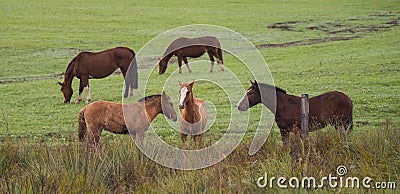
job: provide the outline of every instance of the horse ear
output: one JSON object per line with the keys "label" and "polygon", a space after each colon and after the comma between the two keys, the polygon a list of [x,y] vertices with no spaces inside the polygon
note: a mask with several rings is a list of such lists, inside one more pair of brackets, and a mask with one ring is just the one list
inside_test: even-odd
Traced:
{"label": "horse ear", "polygon": [[166,94],[164,90],[162,93],[162,96],[166,96]]}
{"label": "horse ear", "polygon": [[250,82],[252,85],[254,84],[251,79]]}
{"label": "horse ear", "polygon": [[258,84],[256,80],[255,79],[254,84]]}
{"label": "horse ear", "polygon": [[63,83],[59,82],[57,83],[61,86],[63,86]]}
{"label": "horse ear", "polygon": [[194,81],[191,82],[187,85],[189,89],[193,89],[192,88],[194,84]]}

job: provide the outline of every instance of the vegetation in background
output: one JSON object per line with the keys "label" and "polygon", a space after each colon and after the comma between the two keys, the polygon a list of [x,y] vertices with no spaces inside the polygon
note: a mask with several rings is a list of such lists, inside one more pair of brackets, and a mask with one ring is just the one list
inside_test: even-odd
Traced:
{"label": "vegetation in background", "polygon": [[[397,183],[397,189],[388,191],[398,192],[400,170],[400,102],[400,43],[399,34],[400,2],[395,0],[381,1],[347,1],[323,2],[312,0],[305,0],[300,2],[252,1],[207,2],[203,1],[187,3],[182,8],[182,2],[147,1],[139,2],[130,1],[109,3],[95,1],[75,2],[3,1],[0,10],[0,51],[2,56],[0,70],[0,192],[58,192],[157,192],[170,193],[199,192],[294,192],[290,189],[258,188],[255,181],[266,172],[268,176],[299,177],[307,176],[320,177],[335,173],[338,165],[346,165],[349,176],[370,177],[375,181],[392,181]],[[77,142],[77,123],[78,111],[86,104],[64,104],[58,81],[63,79],[62,75],[71,59],[81,51],[98,51],[117,46],[127,46],[137,51],[151,39],[169,29],[189,24],[210,24],[226,27],[244,35],[257,47],[269,66],[276,85],[295,95],[307,93],[313,96],[331,90],[338,90],[348,94],[353,101],[355,129],[347,141],[331,127],[310,134],[312,139],[309,156],[300,163],[293,157],[293,153],[284,149],[276,125],[262,149],[253,156],[248,156],[248,148],[258,122],[257,118],[251,117],[249,132],[238,148],[222,162],[202,170],[190,171],[171,170],[154,163],[140,153],[129,136],[103,133],[101,149],[87,152],[87,146]],[[197,96],[213,102],[218,111],[218,118],[211,129],[204,136],[204,140],[216,141],[222,135],[229,120],[230,109],[226,109],[226,96],[214,86],[209,84],[199,84],[195,86]],[[121,75],[90,81],[92,100],[104,100],[121,102],[123,82]],[[241,69],[243,64],[228,53],[224,53],[225,66],[237,75],[245,88],[250,86],[249,81],[252,77]],[[179,133],[171,129],[160,115],[154,123],[157,133],[174,146],[179,146]],[[370,190],[326,188],[299,189],[298,192],[356,192],[363,193]],[[178,89],[167,91],[176,103],[179,93]],[[148,73],[150,69],[139,64],[139,76]],[[75,93],[72,100],[77,99],[78,80],[74,80],[73,87]],[[167,76],[178,66],[175,61],[167,70]],[[260,104],[250,111],[256,117],[261,108]],[[152,77],[154,83],[166,79],[157,75]],[[144,87],[145,80],[139,78],[139,87]],[[215,71],[212,76],[223,76],[223,72]],[[209,65],[203,67],[207,73]],[[134,96],[135,100],[144,96]]]}

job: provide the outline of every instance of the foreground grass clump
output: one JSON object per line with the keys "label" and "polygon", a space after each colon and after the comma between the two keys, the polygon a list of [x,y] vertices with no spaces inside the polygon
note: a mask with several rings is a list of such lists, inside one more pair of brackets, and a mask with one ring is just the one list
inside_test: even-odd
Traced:
{"label": "foreground grass clump", "polygon": [[[322,177],[330,175],[337,176],[336,168],[342,164],[348,168],[347,176],[363,178],[368,176],[373,179],[372,183],[379,181],[388,181],[398,183],[400,179],[400,132],[397,126],[388,123],[388,126],[367,131],[357,127],[347,140],[340,134],[330,129],[312,133],[310,151],[300,164],[297,159],[293,157],[293,152],[287,151],[281,146],[280,137],[277,133],[272,133],[262,149],[253,156],[248,156],[248,150],[251,139],[246,138],[242,144],[230,155],[220,163],[202,170],[188,171],[175,170],[163,167],[152,161],[139,152],[132,140],[126,136],[120,139],[116,138],[105,140],[97,151],[88,151],[88,147],[84,144],[74,143],[66,143],[38,144],[3,142],[0,147],[0,191],[12,193],[21,192],[33,193],[50,192],[87,192],[91,193],[120,192],[147,192],[180,193],[189,192],[193,193],[206,192],[239,192],[292,191],[293,189],[282,190],[274,183],[273,187],[259,188],[256,183],[258,178],[266,173],[268,177],[298,177],[299,181],[303,177],[314,177],[319,185]],[[344,191],[348,192],[367,191],[348,188],[330,188],[327,184],[322,188],[301,188],[296,190],[301,192],[310,191]],[[389,192],[395,192],[399,189],[388,189]]]}

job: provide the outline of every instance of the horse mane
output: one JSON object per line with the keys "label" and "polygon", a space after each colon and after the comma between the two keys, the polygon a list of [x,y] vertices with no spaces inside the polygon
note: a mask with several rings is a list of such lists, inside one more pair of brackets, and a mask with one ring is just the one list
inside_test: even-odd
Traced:
{"label": "horse mane", "polygon": [[76,58],[79,56],[77,56],[73,58],[68,65],[64,75],[64,84],[68,84],[67,85],[72,83],[72,79],[71,79],[71,83],[66,82],[70,79],[71,76],[73,76],[73,69],[75,64]]}
{"label": "horse mane", "polygon": [[77,56],[73,58],[70,62],[67,67],[66,72],[72,72],[72,70],[70,70],[70,69],[74,63],[77,57]]}
{"label": "horse mane", "polygon": [[265,88],[274,89],[278,92],[278,91],[283,93],[286,94],[287,94],[286,91],[278,87],[271,85],[262,83],[258,83],[258,85]]}
{"label": "horse mane", "polygon": [[156,98],[161,96],[161,94],[157,94],[155,95],[147,96],[143,98],[138,100],[138,102],[141,102],[155,99]]}

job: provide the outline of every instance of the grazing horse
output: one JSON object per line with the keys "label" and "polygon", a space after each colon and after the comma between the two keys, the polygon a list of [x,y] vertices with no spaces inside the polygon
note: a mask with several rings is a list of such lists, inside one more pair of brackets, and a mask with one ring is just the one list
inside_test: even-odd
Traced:
{"label": "grazing horse", "polygon": [[192,89],[195,82],[183,83],[183,84],[179,82],[180,88],[180,94],[179,107],[181,111],[181,117],[180,121],[181,127],[181,133],[182,147],[186,140],[187,134],[191,135],[197,147],[201,146],[202,140],[202,134],[206,126],[207,118],[206,105],[202,99],[193,97],[193,93]]}
{"label": "grazing horse", "polygon": [[224,71],[223,62],[222,52],[219,40],[215,37],[209,36],[203,36],[205,37],[189,38],[181,37],[175,40],[169,45],[164,54],[162,58],[158,61],[159,74],[165,73],[168,63],[172,56],[177,56],[178,60],[179,70],[180,75],[182,72],[181,65],[182,67],[182,59],[187,67],[190,74],[192,71],[188,62],[187,57],[193,58],[197,58],[201,56],[206,52],[207,52],[211,62],[211,67],[210,72],[213,72],[214,60],[214,55],[217,59],[217,63],[221,66],[221,71]]}
{"label": "grazing horse", "polygon": [[162,113],[169,119],[176,121],[177,117],[175,110],[169,96],[167,96],[164,91],[161,95],[154,95],[143,98],[136,103],[122,104],[104,101],[97,101],[90,104],[80,110],[78,121],[79,121],[78,130],[79,141],[87,141],[90,143],[94,144],[98,143],[103,129],[116,134],[127,134],[129,133],[134,136],[137,141],[142,144],[145,132],[157,115]]}
{"label": "grazing horse", "polygon": [[[125,90],[124,97],[128,97],[128,91],[130,87],[130,95],[133,96],[133,88],[138,89],[138,74],[134,51],[125,47],[117,47],[115,48],[96,53],[90,52],[81,52],[75,57],[72,60],[69,64],[66,70],[63,83],[58,82],[58,84],[62,86],[61,90],[64,96],[64,103],[69,103],[73,94],[72,85],[72,81],[75,76],[80,79],[79,96],[76,103],[79,103],[82,99],[82,94],[84,87],[86,90],[86,94],[87,96],[86,103],[90,102],[91,99],[88,79],[93,78],[103,78],[108,76],[114,72],[119,67],[125,80]],[[129,68],[128,78],[126,75]]]}
{"label": "grazing horse", "polygon": [[[263,104],[275,114],[275,120],[280,131],[284,145],[288,146],[289,136],[289,132],[298,132],[301,127],[301,99],[300,97],[287,94],[286,91],[274,86],[266,84],[258,83],[255,81],[247,91],[238,104],[238,109],[241,111],[245,111],[249,108],[254,106],[259,103]],[[353,129],[352,112],[352,107],[353,107],[351,99],[343,93],[336,91],[330,91],[314,97],[309,98],[309,127],[310,131],[318,130],[323,128],[330,124],[334,126],[336,130],[341,130],[344,134]],[[276,103],[274,96],[276,93]]]}

